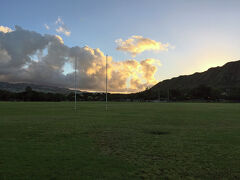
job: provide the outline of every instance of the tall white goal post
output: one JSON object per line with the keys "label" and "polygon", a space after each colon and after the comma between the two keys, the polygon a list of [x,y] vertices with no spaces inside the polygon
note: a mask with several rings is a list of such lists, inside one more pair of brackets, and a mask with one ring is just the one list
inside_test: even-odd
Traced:
{"label": "tall white goal post", "polygon": [[108,73],[107,75],[108,69],[108,55],[106,55],[106,89],[105,87],[106,91],[106,112],[108,109],[108,94],[107,96],[108,90]]}

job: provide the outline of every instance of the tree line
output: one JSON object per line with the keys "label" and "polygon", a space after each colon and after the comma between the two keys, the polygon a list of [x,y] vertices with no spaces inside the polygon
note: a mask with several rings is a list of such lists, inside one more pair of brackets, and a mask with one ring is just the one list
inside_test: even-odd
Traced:
{"label": "tree line", "polygon": [[[75,99],[75,93],[73,92],[71,92],[67,94],[56,93],[42,92],[35,91],[30,87],[26,87],[24,92],[12,92],[4,90],[0,90],[0,101],[52,101],[56,102],[61,101],[74,101]],[[78,91],[77,96],[77,100],[80,101],[103,101],[105,96],[104,94],[100,93],[79,93]]]}
{"label": "tree line", "polygon": [[136,98],[142,98],[145,100],[152,100],[173,101],[189,101],[193,100],[206,101],[219,101],[223,100],[236,101],[240,101],[240,88],[215,88],[208,86],[204,85],[200,85],[196,87],[191,89],[173,89],[175,88],[164,89],[158,88],[160,89],[150,89],[143,92],[137,93],[138,97]]}
{"label": "tree line", "polygon": [[[136,93],[126,94],[114,94],[108,93],[108,101],[196,101],[194,100],[203,101],[219,101],[223,100],[234,101],[240,101],[240,88],[229,88],[221,89],[210,87],[205,85],[201,85],[191,89],[175,89],[171,88],[167,89],[146,89],[145,91]],[[12,92],[4,90],[0,90],[0,101],[60,101],[75,101],[75,95],[73,91],[67,94],[53,93],[41,92],[35,91],[30,87],[26,87],[25,92]],[[77,92],[77,101],[105,101],[105,93],[97,93]]]}

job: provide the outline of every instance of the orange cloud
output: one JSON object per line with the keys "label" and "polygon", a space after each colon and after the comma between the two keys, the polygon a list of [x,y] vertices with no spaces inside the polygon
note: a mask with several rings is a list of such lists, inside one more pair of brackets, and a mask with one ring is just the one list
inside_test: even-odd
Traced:
{"label": "orange cloud", "polygon": [[59,40],[59,42],[62,44],[64,44],[64,42],[61,36],[57,35],[54,36]]}
{"label": "orange cloud", "polygon": [[5,26],[4,26],[0,26],[0,32],[7,33],[14,31],[10,28]]}
{"label": "orange cloud", "polygon": [[134,57],[138,54],[143,52],[147,50],[165,51],[167,51],[170,45],[168,43],[164,44],[148,38],[145,38],[141,36],[130,36],[132,37],[124,41],[122,39],[118,39],[115,41],[117,44],[117,50],[128,52]]}
{"label": "orange cloud", "polygon": [[[110,55],[108,58],[108,79],[109,91],[116,92],[134,92],[143,90],[147,87],[154,85],[157,81],[154,76],[160,64],[160,61],[155,59],[146,59],[139,62],[139,61],[132,59],[118,62],[114,61]],[[87,46],[76,51],[79,61],[78,72],[79,78],[83,80],[79,83],[86,88],[84,89],[90,90],[103,91],[105,88],[105,78],[106,74],[105,70],[106,60],[106,56],[102,53],[100,49],[93,49]]]}

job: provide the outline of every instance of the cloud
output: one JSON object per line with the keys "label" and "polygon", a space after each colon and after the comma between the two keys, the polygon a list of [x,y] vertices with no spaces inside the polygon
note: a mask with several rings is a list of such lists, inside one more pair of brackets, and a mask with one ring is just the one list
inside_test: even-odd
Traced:
{"label": "cloud", "polygon": [[71,32],[64,27],[62,26],[61,26],[57,28],[56,31],[56,32],[65,34],[66,36],[70,36],[71,34]]}
{"label": "cloud", "polygon": [[8,63],[11,59],[11,58],[8,53],[5,49],[0,49],[0,66],[3,67],[7,64],[8,64]]}
{"label": "cloud", "polygon": [[158,64],[156,65],[161,66],[161,64],[159,60],[153,59],[146,59],[142,61],[141,62],[143,73],[143,74],[145,78],[148,82],[148,84],[153,84],[157,83],[156,79],[154,78],[154,74],[155,74],[157,70],[157,66],[153,64]]}
{"label": "cloud", "polygon": [[44,26],[48,31],[50,28],[50,26],[46,24],[44,24]]}
{"label": "cloud", "polygon": [[124,41],[122,39],[118,39],[115,41],[117,44],[117,50],[124,51],[129,53],[134,57],[138,54],[143,52],[147,50],[165,51],[167,51],[169,47],[169,44],[164,44],[148,38],[145,38],[141,36],[130,36],[132,37]]}
{"label": "cloud", "polygon": [[64,42],[61,36],[57,35],[54,36],[59,40],[59,42],[62,44],[64,44]]}
{"label": "cloud", "polygon": [[62,21],[61,17],[58,17],[56,21],[55,22],[56,25],[60,25],[58,24],[63,25],[64,24],[63,19]]}
{"label": "cloud", "polygon": [[10,28],[5,26],[4,26],[0,26],[0,32],[7,33],[14,31]]}
{"label": "cloud", "polygon": [[67,28],[63,21],[59,16],[58,18],[55,22],[55,23],[58,27],[57,29],[56,27],[56,32],[64,34],[67,36],[70,36],[71,35],[71,31]]}
{"label": "cloud", "polygon": [[[7,33],[0,32],[0,81],[33,83],[45,85],[51,85],[70,88],[74,87],[74,73],[64,74],[64,67],[66,63],[71,65],[74,69],[74,61],[76,57],[78,64],[77,71],[77,76],[78,88],[83,90],[102,91],[105,89],[105,67],[106,57],[100,49],[94,49],[88,46],[82,47],[77,46],[71,47],[64,45],[61,37],[57,35],[42,35],[36,32],[23,29],[19,26],[15,26],[15,30],[11,32]],[[143,90],[148,86],[152,86],[156,81],[154,74],[156,73],[159,60],[153,59],[146,59],[139,61],[132,59],[116,62],[109,55],[108,60],[108,68],[109,90],[113,92],[133,92]]]}

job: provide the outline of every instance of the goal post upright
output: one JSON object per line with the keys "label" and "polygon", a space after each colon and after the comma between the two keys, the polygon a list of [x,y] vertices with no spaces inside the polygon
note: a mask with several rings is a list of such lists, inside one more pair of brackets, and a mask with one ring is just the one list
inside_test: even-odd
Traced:
{"label": "goal post upright", "polygon": [[77,89],[77,83],[76,85],[77,79],[76,73],[77,69],[77,57],[75,57],[75,67],[74,78],[74,82],[75,86],[74,84],[75,88],[75,103],[74,108],[76,112],[77,108],[77,103],[76,105],[77,99],[77,91],[76,93]]}
{"label": "goal post upright", "polygon": [[106,55],[106,88],[105,86],[106,94],[106,98],[105,96],[106,100],[105,98],[106,102],[105,101],[106,105],[106,112],[108,109],[108,103],[107,105],[108,101],[108,95],[107,97],[108,89],[108,73],[107,75],[108,71],[108,61],[107,63],[108,59],[108,55]]}

